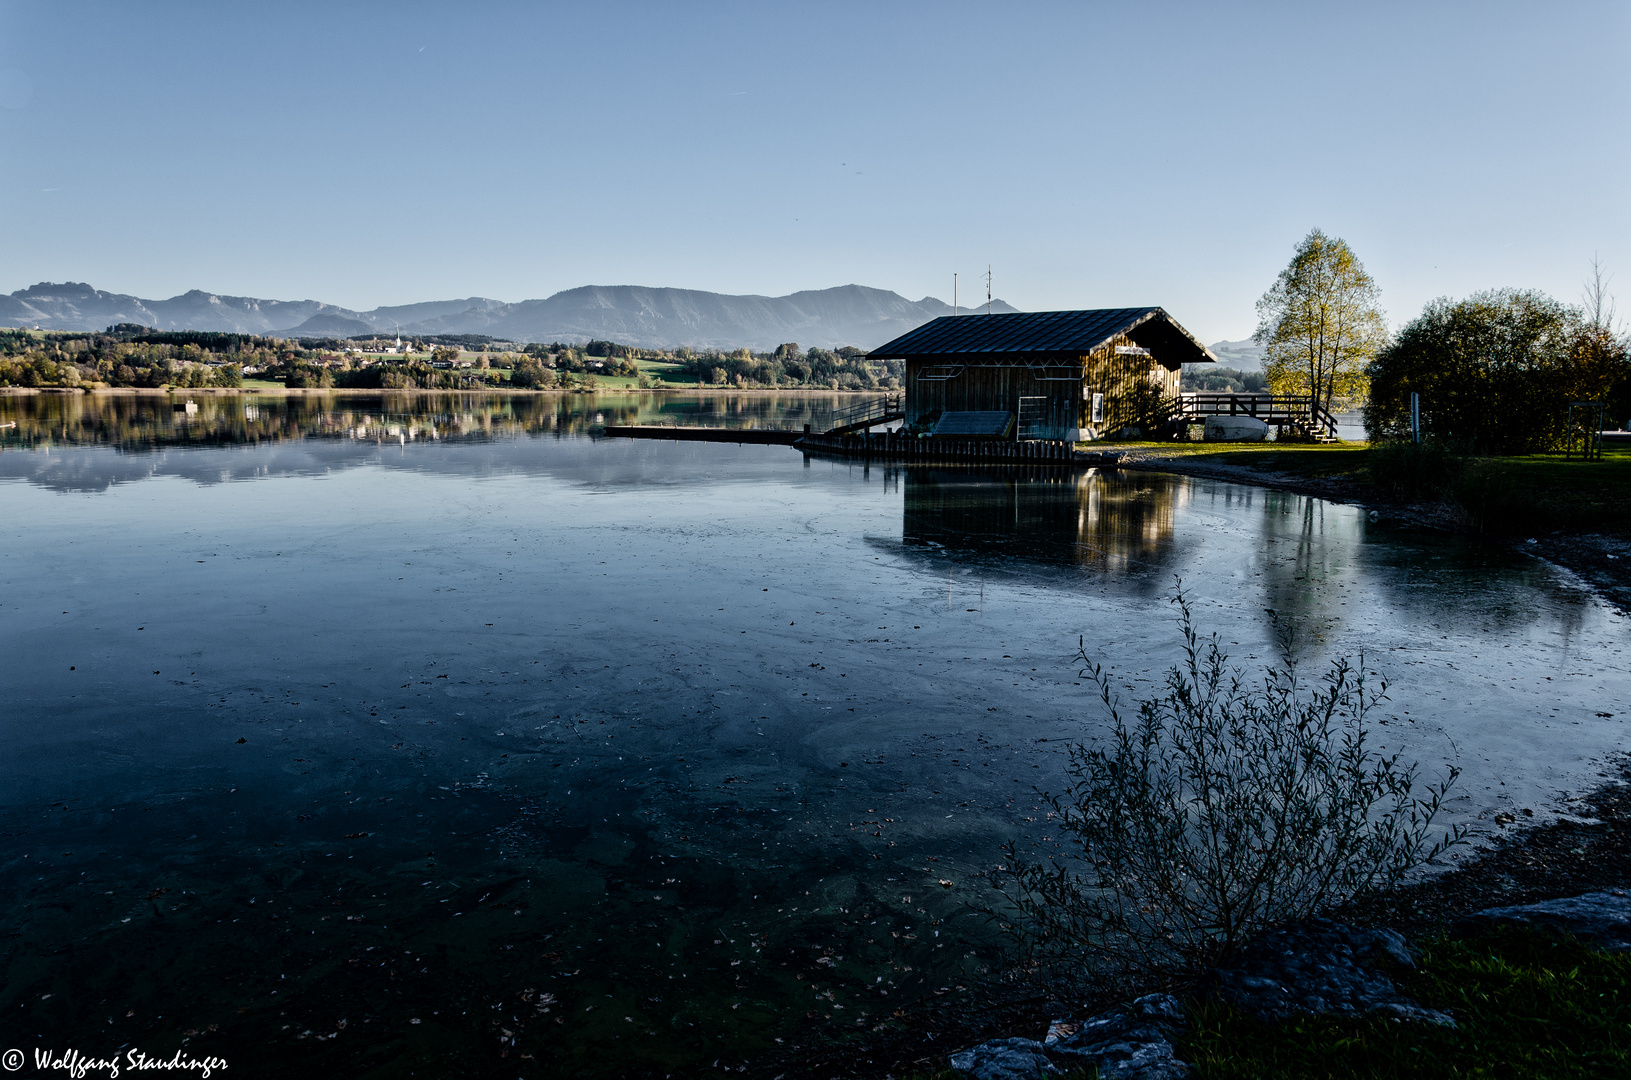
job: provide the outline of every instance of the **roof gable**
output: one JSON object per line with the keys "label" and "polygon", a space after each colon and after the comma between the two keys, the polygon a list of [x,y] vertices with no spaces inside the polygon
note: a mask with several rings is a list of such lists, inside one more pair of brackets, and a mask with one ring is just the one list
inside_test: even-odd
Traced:
{"label": "roof gable", "polygon": [[1141,343],[1180,353],[1182,362],[1211,362],[1215,359],[1206,348],[1159,307],[1128,308],[940,317],[869,352],[870,357],[880,359],[993,356],[998,355],[1059,358],[1083,356],[1122,334],[1130,334]]}

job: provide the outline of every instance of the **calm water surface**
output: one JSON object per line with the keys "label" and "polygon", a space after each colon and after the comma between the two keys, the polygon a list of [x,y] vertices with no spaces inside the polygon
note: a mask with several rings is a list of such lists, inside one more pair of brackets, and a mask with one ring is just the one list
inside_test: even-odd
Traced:
{"label": "calm water surface", "polygon": [[1136,696],[1176,657],[1171,585],[1181,575],[1202,623],[1244,664],[1281,658],[1267,611],[1296,628],[1295,656],[1313,671],[1336,654],[1358,654],[1393,683],[1383,740],[1436,772],[1452,761],[1465,770],[1452,815],[1477,822],[1504,808],[1548,815],[1594,782],[1596,761],[1624,747],[1631,686],[1621,661],[1628,623],[1548,564],[1376,522],[1346,505],[1155,473],[1090,473],[1063,480],[962,470],[868,469],[771,447],[594,439],[594,424],[669,415],[695,422],[820,423],[811,397],[201,398],[193,415],[163,399],[0,398],[0,506],[0,868],[0,1042],[108,1053],[127,1046],[227,1055],[234,1075],[628,1075],[767,1070],[800,1041],[871,1031],[904,1004],[957,993],[997,961],[996,942],[971,908],[1003,841],[1047,842],[1035,789],[1058,788],[1064,747],[1102,722],[1070,659],[1079,635]]}

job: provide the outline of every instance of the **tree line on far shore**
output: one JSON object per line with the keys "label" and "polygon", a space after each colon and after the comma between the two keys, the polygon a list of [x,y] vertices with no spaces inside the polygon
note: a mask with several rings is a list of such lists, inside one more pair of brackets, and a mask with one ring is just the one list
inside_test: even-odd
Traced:
{"label": "tree line on far shore", "polygon": [[629,379],[642,388],[727,388],[799,387],[845,390],[899,388],[904,368],[899,361],[871,361],[856,347],[802,349],[793,342],[767,352],[644,348],[597,339],[581,344],[555,342],[519,345],[474,335],[412,339],[399,354],[357,354],[356,348],[395,349],[394,341],[337,339],[284,339],[246,334],[156,330],[136,324],[118,324],[101,333],[0,330],[0,387],[240,387],[246,375],[298,388],[421,389],[597,389],[603,379]]}
{"label": "tree line on far shore", "polygon": [[270,342],[252,336],[231,334],[153,335],[153,339],[132,333],[121,326],[100,334],[66,332],[41,334],[20,330],[0,330],[0,386],[43,387],[123,386],[132,387],[236,387],[242,384],[244,367],[274,363],[277,353]]}

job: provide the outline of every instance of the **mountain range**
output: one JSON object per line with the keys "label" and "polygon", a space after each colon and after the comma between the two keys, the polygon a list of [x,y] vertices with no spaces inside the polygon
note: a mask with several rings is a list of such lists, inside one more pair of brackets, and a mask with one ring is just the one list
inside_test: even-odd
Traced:
{"label": "mountain range", "polygon": [[1239,341],[1220,341],[1209,346],[1221,366],[1251,372],[1262,371],[1266,349],[1250,338]]}
{"label": "mountain range", "polygon": [[[0,297],[0,325],[97,332],[117,323],[137,323],[160,329],[216,331],[292,337],[344,337],[369,334],[481,334],[513,342],[610,340],[643,347],[748,348],[765,351],[785,342],[830,348],[847,345],[871,349],[953,309],[932,296],[913,302],[891,291],[853,285],[773,297],[633,286],[588,286],[561,291],[547,298],[510,303],[479,297],[356,310],[313,300],[285,301],[221,295],[193,290],[166,300],[146,300],[70,282],[38,284]],[[997,299],[990,310],[1004,313],[1018,310]]]}

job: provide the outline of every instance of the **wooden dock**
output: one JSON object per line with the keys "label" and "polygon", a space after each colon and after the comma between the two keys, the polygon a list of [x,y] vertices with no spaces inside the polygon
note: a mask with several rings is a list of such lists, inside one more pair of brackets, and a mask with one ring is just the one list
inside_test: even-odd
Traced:
{"label": "wooden dock", "polygon": [[750,428],[725,428],[690,426],[647,425],[608,425],[603,429],[606,437],[618,437],[735,443],[742,444],[794,445],[806,433],[798,431]]}
{"label": "wooden dock", "polygon": [[1059,440],[1011,440],[941,437],[917,437],[890,432],[875,434],[805,434],[793,445],[805,453],[871,460],[928,464],[1012,465],[1070,468],[1078,464],[1073,444]]}

